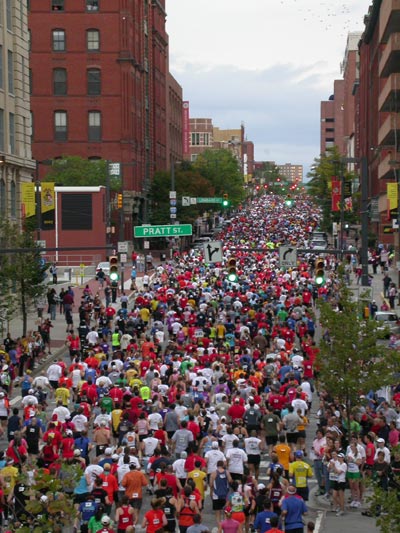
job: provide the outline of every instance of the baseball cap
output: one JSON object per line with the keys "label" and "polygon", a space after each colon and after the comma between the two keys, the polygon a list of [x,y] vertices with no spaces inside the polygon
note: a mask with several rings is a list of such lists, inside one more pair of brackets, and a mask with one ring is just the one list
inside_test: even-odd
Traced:
{"label": "baseball cap", "polygon": [[112,456],[112,460],[114,461],[118,461],[119,459],[119,455],[117,454],[113,454]]}
{"label": "baseball cap", "polygon": [[262,490],[266,488],[264,484],[263,483],[259,483],[258,486],[258,490]]}
{"label": "baseball cap", "polygon": [[213,441],[212,444],[212,448],[218,448],[219,446],[217,441]]}
{"label": "baseball cap", "polygon": [[290,485],[287,490],[287,493],[292,495],[296,493],[296,487],[295,487],[291,485]]}
{"label": "baseball cap", "polygon": [[109,525],[110,523],[110,518],[107,516],[103,516],[101,520],[102,525]]}
{"label": "baseball cap", "polygon": [[342,453],[339,453],[337,456],[341,458],[344,458],[346,456]]}
{"label": "baseball cap", "polygon": [[378,438],[376,442],[379,443],[385,443],[385,440],[382,438]]}
{"label": "baseball cap", "polygon": [[297,450],[295,453],[295,457],[303,457],[303,452],[301,450]]}
{"label": "baseball cap", "polygon": [[182,451],[180,454],[180,458],[185,459],[187,458],[187,453],[186,451]]}
{"label": "baseball cap", "polygon": [[225,508],[224,511],[226,513],[232,513],[232,507],[229,506]]}
{"label": "baseball cap", "polygon": [[113,448],[106,448],[104,453],[106,454],[104,455],[112,455],[113,450],[111,449]]}
{"label": "baseball cap", "polygon": [[74,456],[78,457],[79,456],[81,455],[81,450],[79,449],[75,449],[74,452]]}

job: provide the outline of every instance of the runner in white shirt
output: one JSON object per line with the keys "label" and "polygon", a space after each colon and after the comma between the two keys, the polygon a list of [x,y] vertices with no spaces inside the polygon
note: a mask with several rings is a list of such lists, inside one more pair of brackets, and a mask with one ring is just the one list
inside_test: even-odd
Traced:
{"label": "runner in white shirt", "polygon": [[159,427],[159,423],[163,421],[162,418],[162,416],[157,411],[152,413],[148,416],[148,420],[150,428],[153,431],[157,431]]}
{"label": "runner in white shirt", "polygon": [[250,437],[244,439],[245,447],[245,451],[248,457],[248,465],[250,474],[254,474],[254,478],[258,479],[259,473],[259,468],[261,460],[262,446],[262,440],[257,437],[257,432],[253,430]]}
{"label": "runner in white shirt", "polygon": [[58,387],[58,383],[60,378],[62,375],[62,370],[61,366],[55,363],[52,363],[47,370],[47,376],[52,387],[55,389]]}
{"label": "runner in white shirt", "polygon": [[222,460],[225,464],[226,460],[225,455],[220,451],[218,446],[218,442],[214,441],[212,444],[212,448],[205,453],[204,457],[206,461],[207,465],[207,473],[208,475],[216,471],[217,467],[217,463]]}
{"label": "runner in white shirt", "polygon": [[244,472],[244,464],[248,462],[248,457],[245,451],[238,447],[239,441],[233,441],[233,447],[226,451],[227,466],[228,470],[231,475],[233,479],[241,480]]}
{"label": "runner in white shirt", "polygon": [[235,440],[239,440],[237,436],[233,434],[231,429],[229,429],[230,433],[228,432],[226,435],[222,436],[222,440],[224,448],[224,452],[226,453],[229,449],[233,447],[233,443]]}

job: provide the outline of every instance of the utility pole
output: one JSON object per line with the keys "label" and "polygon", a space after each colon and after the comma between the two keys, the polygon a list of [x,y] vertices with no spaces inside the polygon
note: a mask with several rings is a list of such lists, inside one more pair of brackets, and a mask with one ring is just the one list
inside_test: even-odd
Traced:
{"label": "utility pole", "polygon": [[106,162],[106,193],[105,197],[106,205],[106,245],[110,244],[111,240],[111,215],[110,192],[110,162],[108,159]]}
{"label": "utility pole", "polygon": [[368,171],[368,164],[367,159],[364,155],[360,160],[361,166],[361,258],[362,272],[361,283],[363,287],[369,287],[368,264],[368,221],[369,223],[368,214],[368,178],[369,180]]}
{"label": "utility pole", "polygon": [[39,167],[40,161],[36,160],[35,183],[35,212],[36,216],[37,236],[37,240],[40,241],[41,239],[41,228],[42,224],[41,209],[41,194],[39,174]]}

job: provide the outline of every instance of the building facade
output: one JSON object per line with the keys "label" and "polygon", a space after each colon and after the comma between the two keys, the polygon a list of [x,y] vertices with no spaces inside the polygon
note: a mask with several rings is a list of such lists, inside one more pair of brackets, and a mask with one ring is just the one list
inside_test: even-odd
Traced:
{"label": "building facade", "polygon": [[22,218],[21,204],[22,184],[34,180],[35,164],[32,160],[31,147],[31,123],[29,99],[29,48],[27,11],[26,2],[13,2],[9,0],[0,3],[0,208],[2,217],[21,226]]}
{"label": "building facade", "polygon": [[278,170],[280,175],[290,181],[295,182],[303,182],[303,165],[299,165],[288,163],[281,165],[277,165]]}
{"label": "building facade", "polygon": [[398,191],[400,160],[400,63],[398,59],[400,54],[400,0],[374,0],[365,19],[365,28],[359,45],[360,55],[360,73],[357,97],[359,108],[358,157],[365,157],[368,163],[368,186],[370,203],[374,206],[371,212],[371,227],[380,242],[395,245],[397,249],[397,258],[400,258],[399,233],[393,222],[398,216],[397,199],[389,200],[387,192],[391,185]]}
{"label": "building facade", "polygon": [[33,126],[33,155],[38,161],[57,158],[66,155],[75,155],[88,159],[102,159],[122,163],[122,188],[124,196],[125,238],[132,239],[132,225],[148,220],[148,195],[153,174],[157,170],[167,170],[168,163],[167,146],[167,97],[168,37],[165,30],[165,0],[116,0],[112,2],[97,0],[36,0],[30,3],[29,26],[31,41],[30,55],[31,69],[31,91]]}
{"label": "building facade", "polygon": [[345,153],[343,134],[344,120],[344,80],[334,80],[334,92],[327,101],[322,101],[320,114],[321,120],[320,143],[320,153],[325,154],[327,149],[335,146],[338,146],[340,153]]}
{"label": "building facade", "polygon": [[168,83],[167,114],[168,135],[167,136],[167,168],[171,168],[172,161],[181,161],[183,158],[183,111],[182,88],[174,77],[169,72],[167,77]]}

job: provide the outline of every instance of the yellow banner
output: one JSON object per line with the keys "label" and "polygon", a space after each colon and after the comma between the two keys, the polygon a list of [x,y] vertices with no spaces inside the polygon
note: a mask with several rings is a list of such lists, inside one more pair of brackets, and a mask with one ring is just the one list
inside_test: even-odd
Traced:
{"label": "yellow banner", "polygon": [[392,210],[397,208],[398,206],[398,184],[396,183],[388,183],[387,186],[387,198],[389,202],[389,209]]}
{"label": "yellow banner", "polygon": [[54,182],[41,182],[41,209],[42,213],[45,213],[55,209],[55,199]]}
{"label": "yellow banner", "polygon": [[22,216],[26,218],[31,217],[35,215],[35,187],[34,183],[30,182],[25,182],[21,184],[21,191],[22,199],[21,197],[22,211]]}

